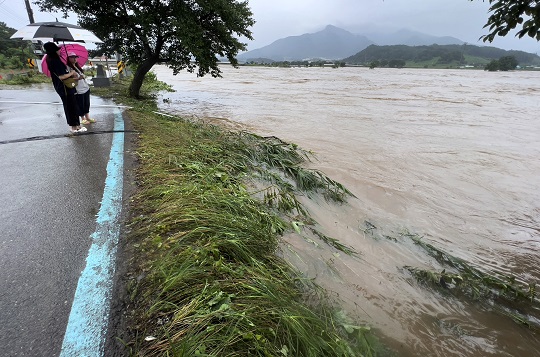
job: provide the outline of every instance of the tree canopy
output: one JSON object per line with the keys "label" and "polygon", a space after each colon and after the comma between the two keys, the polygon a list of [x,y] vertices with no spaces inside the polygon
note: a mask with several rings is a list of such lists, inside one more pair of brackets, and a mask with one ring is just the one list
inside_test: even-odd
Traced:
{"label": "tree canopy", "polygon": [[483,27],[489,27],[489,33],[481,37],[485,43],[487,41],[492,42],[496,36],[504,37],[512,30],[518,28],[516,36],[520,38],[526,35],[530,37],[535,38],[540,41],[540,1],[534,0],[489,0],[490,5],[489,12],[491,13],[485,26]]}
{"label": "tree canopy", "polygon": [[237,65],[236,55],[241,51],[246,49],[246,44],[239,41],[241,37],[252,39],[250,28],[254,23],[247,1],[222,0],[120,0],[112,2],[79,0],[35,0],[41,11],[61,11],[65,14],[72,12],[78,15],[79,25],[92,31],[105,42],[98,47],[109,53],[116,51],[124,56],[124,59],[137,66],[130,88],[130,96],[138,97],[144,77],[156,63],[164,63],[173,70],[173,74],[177,74],[181,71],[197,72],[198,77],[208,74],[218,78],[221,72],[218,66],[218,57],[226,57],[233,66]]}
{"label": "tree canopy", "polygon": [[505,71],[514,70],[518,66],[518,62],[515,57],[511,56],[506,56],[502,57],[498,60],[493,60],[489,63],[483,68],[487,71]]}
{"label": "tree canopy", "polygon": [[14,34],[16,30],[7,26],[4,22],[0,22],[0,53],[6,54],[7,50],[21,48],[26,44],[21,40],[13,40],[9,37]]}
{"label": "tree canopy", "polygon": [[29,45],[28,41],[10,39],[10,36],[14,34],[16,30],[7,26],[4,22],[0,22],[0,69],[10,68],[11,69],[23,69],[26,65],[26,58],[33,58],[33,49]]}

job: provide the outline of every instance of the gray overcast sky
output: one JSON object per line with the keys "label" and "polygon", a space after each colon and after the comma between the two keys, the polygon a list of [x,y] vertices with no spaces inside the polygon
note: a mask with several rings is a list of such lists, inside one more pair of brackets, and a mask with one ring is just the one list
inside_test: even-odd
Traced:
{"label": "gray overcast sky", "polygon": [[[396,30],[404,28],[438,36],[452,36],[472,44],[484,44],[477,39],[488,32],[483,27],[487,20],[489,3],[481,0],[470,1],[466,0],[265,0],[248,0],[257,24],[251,29],[255,40],[247,45],[250,50],[265,46],[280,38],[319,31],[329,24],[334,25],[355,33],[360,33],[364,29],[373,29],[381,31],[388,29]],[[17,29],[27,24],[28,18],[23,0],[0,0],[0,21],[4,22],[10,27]],[[516,39],[512,33],[503,38],[497,38],[491,45],[499,48],[520,50],[540,54],[540,42],[530,38]],[[74,17],[64,21],[59,14],[39,13],[36,5],[32,5],[35,21],[54,21],[57,16],[60,21],[76,23]]]}
{"label": "gray overcast sky", "polygon": [[[276,0],[248,0],[256,22],[252,30],[255,41],[249,45],[249,50],[267,45],[280,38],[319,31],[329,24],[357,33],[363,28],[382,30],[390,28],[397,30],[404,28],[438,36],[452,36],[472,44],[485,44],[477,39],[488,32],[483,28],[488,18],[489,3],[478,0],[472,2],[467,0]],[[488,44],[499,48],[521,50],[540,54],[540,42],[530,38],[517,39],[513,33]]]}

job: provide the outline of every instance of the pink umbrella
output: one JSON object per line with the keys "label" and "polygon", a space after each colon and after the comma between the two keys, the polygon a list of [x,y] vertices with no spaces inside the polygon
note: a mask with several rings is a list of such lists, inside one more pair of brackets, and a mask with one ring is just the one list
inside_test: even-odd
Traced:
{"label": "pink umbrella", "polygon": [[[83,46],[79,44],[63,44],[59,46],[60,48],[60,52],[59,54],[61,59],[67,64],[67,57],[69,53],[74,53],[78,56],[77,60],[78,64],[82,67],[86,64],[88,57],[88,53],[87,49]],[[47,55],[45,55],[42,60],[41,66],[42,68],[42,72],[49,77],[51,76],[48,66],[46,61]]]}

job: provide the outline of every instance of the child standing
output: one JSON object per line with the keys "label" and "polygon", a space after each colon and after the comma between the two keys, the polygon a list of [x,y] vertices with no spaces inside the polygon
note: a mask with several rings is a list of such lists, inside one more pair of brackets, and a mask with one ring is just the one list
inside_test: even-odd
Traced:
{"label": "child standing", "polygon": [[88,84],[85,79],[84,71],[83,70],[77,61],[78,55],[71,51],[68,55],[68,64],[78,75],[78,83],[76,89],[77,94],[76,97],[79,109],[78,113],[81,118],[81,123],[85,125],[96,122],[89,116],[90,104],[90,88]]}

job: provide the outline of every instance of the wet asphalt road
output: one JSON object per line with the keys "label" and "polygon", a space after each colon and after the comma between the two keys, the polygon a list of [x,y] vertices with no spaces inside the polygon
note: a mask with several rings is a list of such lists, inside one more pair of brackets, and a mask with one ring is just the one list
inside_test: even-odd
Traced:
{"label": "wet asphalt road", "polygon": [[[26,356],[58,356],[61,350],[63,338],[79,276],[85,265],[85,261],[91,242],[90,236],[96,227],[96,217],[102,198],[112,137],[113,133],[73,136],[61,136],[69,132],[60,100],[49,83],[24,89],[0,89],[0,355],[5,357]],[[113,129],[113,108],[99,108],[99,105],[112,105],[113,103],[91,96],[91,116],[98,122],[87,126],[90,131],[104,131]],[[23,140],[40,136],[40,140]]]}

